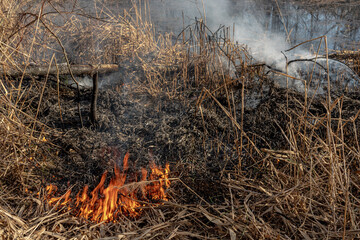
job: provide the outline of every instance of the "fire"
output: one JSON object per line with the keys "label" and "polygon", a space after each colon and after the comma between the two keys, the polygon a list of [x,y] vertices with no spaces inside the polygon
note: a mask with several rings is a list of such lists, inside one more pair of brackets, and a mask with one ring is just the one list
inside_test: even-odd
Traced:
{"label": "fire", "polygon": [[141,181],[133,183],[126,183],[127,178],[128,162],[129,154],[127,153],[124,158],[123,167],[121,171],[115,163],[114,170],[114,176],[110,181],[107,187],[105,187],[107,172],[104,172],[98,185],[89,193],[89,187],[86,186],[76,194],[76,199],[70,199],[71,190],[68,190],[62,197],[54,197],[57,190],[56,186],[50,184],[46,189],[47,194],[46,199],[49,205],[54,205],[60,207],[65,207],[79,217],[96,222],[114,222],[123,215],[131,217],[138,217],[141,213],[141,208],[145,202],[151,201],[161,203],[161,201],[167,201],[168,197],[166,191],[170,186],[170,181],[168,177],[170,171],[168,163],[165,168],[160,168],[153,163],[149,164],[151,170],[150,175],[144,167],[141,171]]}

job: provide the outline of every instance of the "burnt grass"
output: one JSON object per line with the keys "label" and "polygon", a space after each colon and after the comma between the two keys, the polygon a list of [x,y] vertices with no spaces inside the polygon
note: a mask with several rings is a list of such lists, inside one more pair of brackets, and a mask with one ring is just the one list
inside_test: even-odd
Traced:
{"label": "burnt grass", "polygon": [[[58,152],[58,158],[53,168],[46,170],[45,179],[47,184],[51,182],[59,187],[64,193],[69,186],[74,186],[76,190],[81,188],[86,184],[95,187],[104,171],[112,172],[115,163],[122,167],[122,160],[126,152],[130,152],[130,172],[140,172],[141,167],[148,167],[150,162],[154,161],[157,165],[164,167],[165,163],[169,163],[172,177],[180,177],[193,188],[207,198],[221,197],[222,191],[219,182],[220,178],[218,174],[226,165],[231,166],[235,163],[228,164],[221,160],[225,154],[224,150],[215,151],[212,146],[219,135],[223,135],[231,129],[228,121],[223,121],[222,116],[212,112],[205,114],[207,125],[205,130],[201,117],[195,107],[196,97],[190,102],[177,99],[170,99],[165,96],[158,96],[154,97],[147,94],[135,94],[127,93],[123,90],[101,89],[99,93],[97,110],[98,120],[95,125],[90,124],[89,113],[92,90],[81,90],[80,107],[84,125],[81,127],[76,98],[76,90],[64,88],[60,95],[62,115],[60,119],[59,100],[55,87],[49,86],[46,91],[50,93],[45,94],[39,118],[44,123],[54,129],[54,133],[49,136],[51,142],[55,144],[52,150]],[[218,189],[218,196],[214,196],[214,189]],[[184,201],[192,201],[185,198]]]}
{"label": "burnt grass", "polygon": [[[199,108],[198,96],[192,92],[180,98],[169,98],[166,94],[153,96],[145,93],[131,93],[124,89],[102,88],[99,92],[97,111],[98,120],[95,125],[91,124],[89,117],[90,102],[92,95],[91,89],[81,90],[81,99],[77,101],[76,90],[62,86],[58,95],[54,83],[48,83],[44,92],[38,116],[39,120],[53,129],[47,137],[52,144],[48,145],[48,151],[58,153],[51,166],[37,170],[42,177],[44,186],[50,183],[57,185],[63,194],[71,186],[77,193],[86,183],[92,189],[97,185],[104,170],[112,173],[114,164],[122,165],[122,160],[126,152],[130,152],[130,173],[139,173],[141,167],[148,167],[151,161],[162,167],[169,162],[172,177],[178,177],[205,200],[211,203],[222,202],[228,193],[227,189],[222,187],[221,182],[229,173],[237,172],[249,179],[260,179],[269,171],[263,164],[261,156],[255,151],[236,151],[240,137],[231,121],[217,103],[206,97]],[[288,133],[290,119],[302,114],[304,98],[300,93],[271,86],[259,96],[259,105],[254,108],[244,108],[243,127],[248,136],[258,149],[289,149],[289,143],[284,134]],[[360,108],[359,94],[354,93],[343,96],[342,118],[347,119],[353,116]],[[174,183],[170,191],[177,201],[185,203],[193,203],[199,200],[198,196]],[[236,116],[239,123],[241,118],[241,83],[234,83],[230,89],[235,92],[232,107],[236,106]],[[313,100],[308,113],[318,117],[326,114],[325,99],[318,98]],[[38,91],[34,90],[29,92],[30,105],[35,112],[40,97]],[[352,124],[348,124],[348,129],[345,128],[344,139],[348,139],[350,145],[355,146]],[[225,93],[219,91],[216,96],[221,105],[229,106]],[[326,137],[326,126],[319,126],[316,131],[318,136]],[[80,123],[78,104],[79,102],[83,121],[83,127]],[[335,109],[332,113],[333,118],[340,117],[340,112]],[[243,146],[251,145],[247,138],[243,138]],[[242,160],[240,169],[238,164],[239,154]],[[38,86],[42,86],[43,82],[37,81]],[[360,121],[355,121],[358,128]]]}

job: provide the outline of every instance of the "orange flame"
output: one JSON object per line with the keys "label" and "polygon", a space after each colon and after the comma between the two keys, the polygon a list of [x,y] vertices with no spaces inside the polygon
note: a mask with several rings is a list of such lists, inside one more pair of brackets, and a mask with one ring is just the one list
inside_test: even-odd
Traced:
{"label": "orange flame", "polygon": [[53,197],[57,190],[57,187],[51,184],[46,187],[47,195],[46,199],[49,205],[55,205],[61,207],[65,206],[79,217],[96,222],[103,222],[116,221],[122,214],[132,217],[136,217],[140,215],[142,205],[139,200],[143,201],[167,201],[168,197],[165,190],[171,186],[168,177],[170,171],[168,163],[164,169],[158,167],[152,162],[150,166],[151,172],[149,176],[147,170],[143,168],[141,171],[141,181],[136,184],[125,184],[127,178],[128,162],[129,154],[127,153],[124,158],[122,172],[115,164],[114,169],[114,176],[110,181],[107,187],[104,187],[107,174],[106,170],[102,176],[100,182],[90,194],[90,198],[88,192],[90,188],[86,185],[82,190],[77,193],[75,201],[70,198],[71,190],[68,190],[62,197]]}

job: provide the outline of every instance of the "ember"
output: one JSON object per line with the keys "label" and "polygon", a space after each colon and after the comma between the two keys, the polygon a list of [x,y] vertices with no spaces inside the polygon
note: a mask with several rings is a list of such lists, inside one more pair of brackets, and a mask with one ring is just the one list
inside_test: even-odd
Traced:
{"label": "ember", "polygon": [[161,203],[161,201],[167,201],[168,197],[165,190],[170,187],[170,180],[168,179],[169,169],[169,163],[164,169],[160,168],[153,163],[150,164],[151,173],[149,175],[146,169],[141,169],[141,182],[125,183],[127,178],[128,162],[129,154],[127,153],[124,158],[122,172],[115,163],[114,170],[114,176],[110,181],[107,187],[104,186],[106,180],[107,172],[103,173],[100,182],[90,194],[91,198],[88,193],[89,187],[85,186],[82,191],[77,192],[76,199],[70,199],[71,190],[68,190],[62,197],[55,197],[57,187],[51,184],[46,187],[46,200],[50,206],[65,207],[75,215],[82,218],[96,222],[103,222],[116,221],[123,215],[131,217],[136,217],[140,215],[142,210],[139,207],[144,206],[144,202],[152,202]]}

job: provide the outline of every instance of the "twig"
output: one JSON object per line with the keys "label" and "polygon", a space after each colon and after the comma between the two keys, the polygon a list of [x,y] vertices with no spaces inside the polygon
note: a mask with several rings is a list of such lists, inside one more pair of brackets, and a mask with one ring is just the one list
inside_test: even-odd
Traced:
{"label": "twig", "polygon": [[284,18],[282,14],[282,12],[278,3],[278,0],[275,0],[277,7],[278,10],[281,18],[281,20],[283,24],[286,34],[287,41],[290,43],[290,35],[285,24]]}

